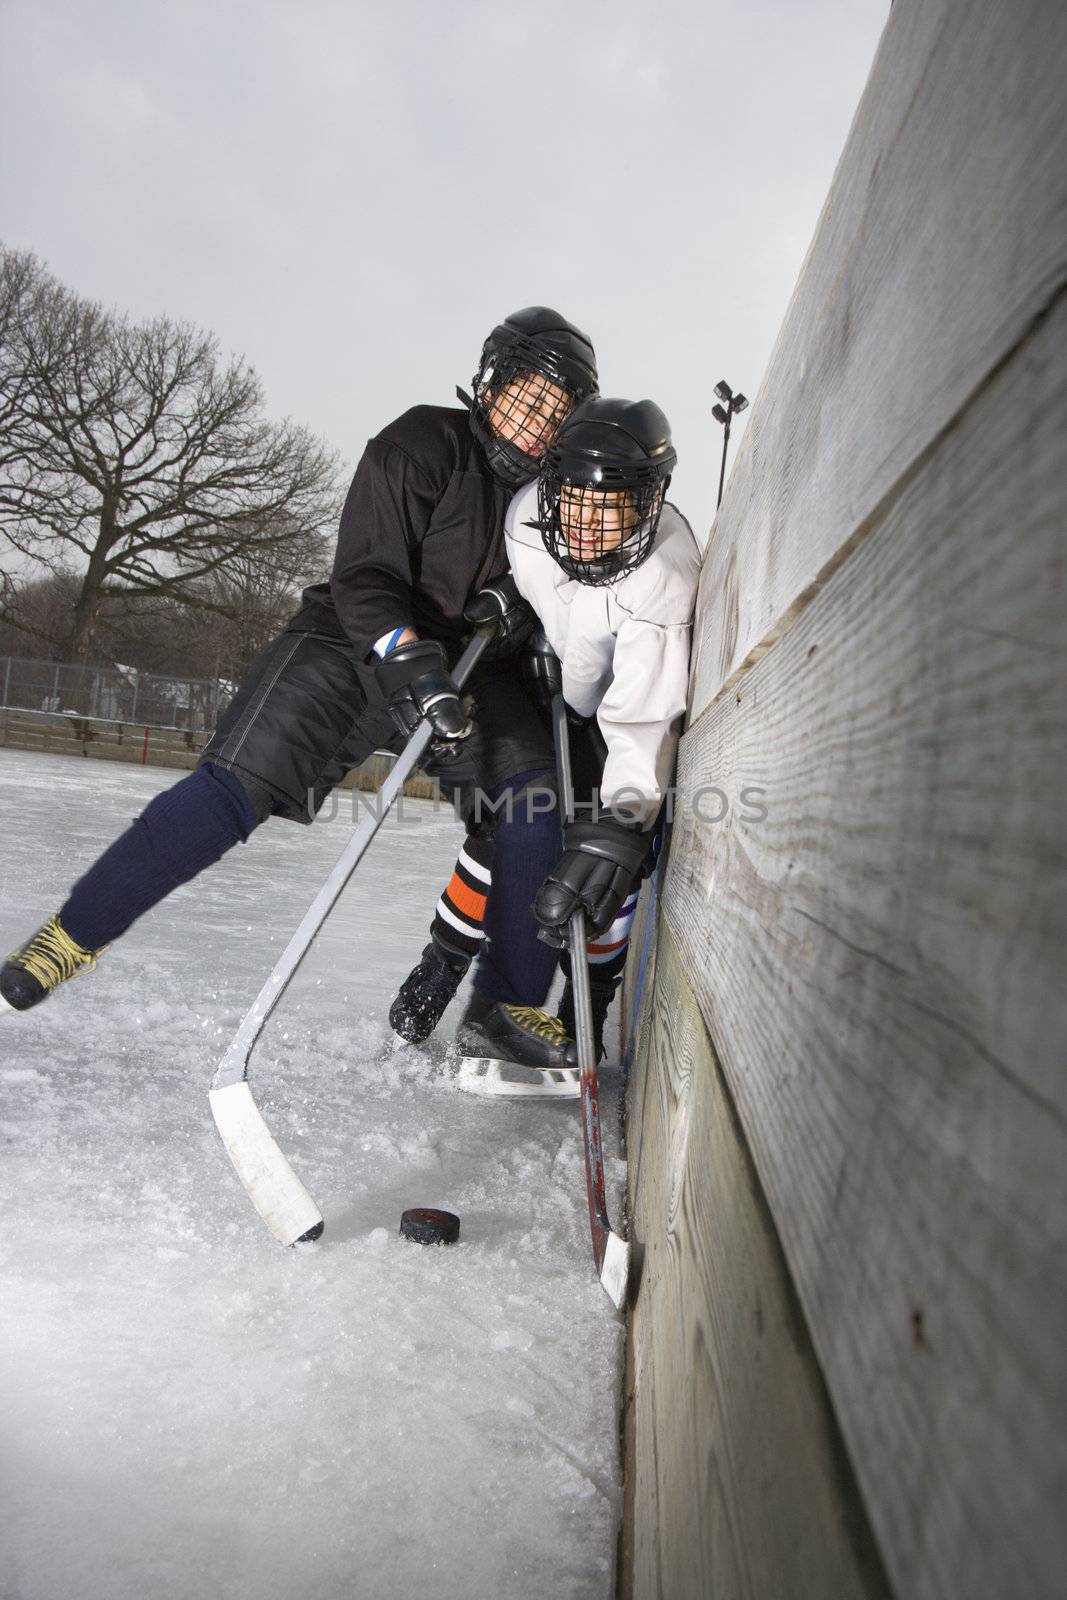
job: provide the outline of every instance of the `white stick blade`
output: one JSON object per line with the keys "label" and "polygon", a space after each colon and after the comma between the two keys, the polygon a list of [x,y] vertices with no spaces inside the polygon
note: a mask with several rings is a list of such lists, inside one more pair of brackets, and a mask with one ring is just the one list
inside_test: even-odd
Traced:
{"label": "white stick blade", "polygon": [[600,1274],[600,1281],[616,1308],[621,1310],[626,1302],[629,1268],[630,1245],[612,1230],[608,1235],[604,1259]]}
{"label": "white stick blade", "polygon": [[492,1058],[467,1056],[461,1060],[456,1084],[466,1092],[491,1097],[516,1098],[577,1098],[579,1094],[579,1074],[577,1069],[537,1069],[524,1067]]}
{"label": "white stick blade", "polygon": [[255,1103],[248,1082],[242,1082],[209,1091],[209,1100],[217,1128],[240,1180],[257,1211],[276,1239],[284,1245],[291,1245],[315,1228],[321,1231],[323,1219],[319,1210],[278,1146]]}

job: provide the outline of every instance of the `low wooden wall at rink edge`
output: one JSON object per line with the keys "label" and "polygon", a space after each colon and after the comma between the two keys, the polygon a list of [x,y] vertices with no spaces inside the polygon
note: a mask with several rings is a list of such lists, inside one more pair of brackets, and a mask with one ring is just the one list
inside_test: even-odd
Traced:
{"label": "low wooden wall at rink edge", "polygon": [[[1067,789],[1067,480],[1067,7],[1053,0],[896,0],[709,542],[699,598],[690,711],[679,754],[679,807],[654,906],[647,891],[626,987],[632,1061],[627,1094],[630,1227],[637,1263],[626,1394],[627,1494],[621,1588],[633,1600],[872,1600],[1051,1600],[1066,1593],[1067,1150],[1064,794]],[[695,797],[708,784],[729,797],[727,816]],[[763,820],[738,797],[762,787]]]}
{"label": "low wooden wall at rink edge", "polygon": [[[61,754],[191,771],[198,764],[200,753],[210,738],[210,729],[187,730],[81,716],[75,712],[48,713],[0,707],[0,747],[49,754]],[[346,776],[338,787],[376,794],[397,759],[387,751],[376,751]],[[433,799],[436,792],[433,780],[418,770],[404,784],[402,792],[408,798]]]}

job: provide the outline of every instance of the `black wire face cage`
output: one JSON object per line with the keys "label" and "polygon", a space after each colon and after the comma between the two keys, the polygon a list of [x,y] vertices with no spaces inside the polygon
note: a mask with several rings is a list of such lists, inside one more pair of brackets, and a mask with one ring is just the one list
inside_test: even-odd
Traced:
{"label": "black wire face cage", "polygon": [[542,457],[577,402],[595,391],[595,384],[567,371],[563,362],[554,363],[549,352],[532,340],[517,339],[501,351],[487,351],[473,381],[472,426],[485,451],[494,474],[516,487],[536,476]]}
{"label": "black wire face cage", "polygon": [[583,483],[548,468],[538,480],[538,523],[546,550],[569,576],[588,586],[604,586],[643,563],[652,551],[669,480],[658,467],[651,464],[647,470],[630,466],[624,470],[599,467],[593,470],[594,482]]}

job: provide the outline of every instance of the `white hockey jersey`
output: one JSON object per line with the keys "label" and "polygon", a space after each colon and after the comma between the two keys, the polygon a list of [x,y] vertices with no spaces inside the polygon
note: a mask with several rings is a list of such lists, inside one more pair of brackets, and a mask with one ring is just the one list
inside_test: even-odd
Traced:
{"label": "white hockey jersey", "polygon": [[508,558],[519,591],[537,613],[562,666],[564,695],[571,708],[585,716],[596,715],[608,752],[601,785],[602,803],[628,805],[651,824],[667,792],[686,703],[692,618],[701,558],[688,522],[669,502],[664,506],[652,552],[639,567],[605,586],[591,587],[568,577],[547,551],[538,528],[525,525],[537,518],[537,486],[535,481],[517,492],[510,505],[505,524]]}

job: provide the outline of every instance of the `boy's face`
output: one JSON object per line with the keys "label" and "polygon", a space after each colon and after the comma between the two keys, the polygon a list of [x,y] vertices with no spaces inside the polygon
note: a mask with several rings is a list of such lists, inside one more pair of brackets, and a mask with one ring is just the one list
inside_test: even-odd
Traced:
{"label": "boy's face", "polygon": [[617,549],[634,531],[637,525],[638,513],[632,496],[625,490],[611,491],[565,483],[561,487],[559,506],[560,519],[570,557],[586,562],[594,561]]}
{"label": "boy's face", "polygon": [[488,409],[489,423],[497,437],[513,445],[524,454],[536,459],[543,455],[573,407],[573,400],[562,388],[543,376],[528,374],[516,378],[491,396]]}

